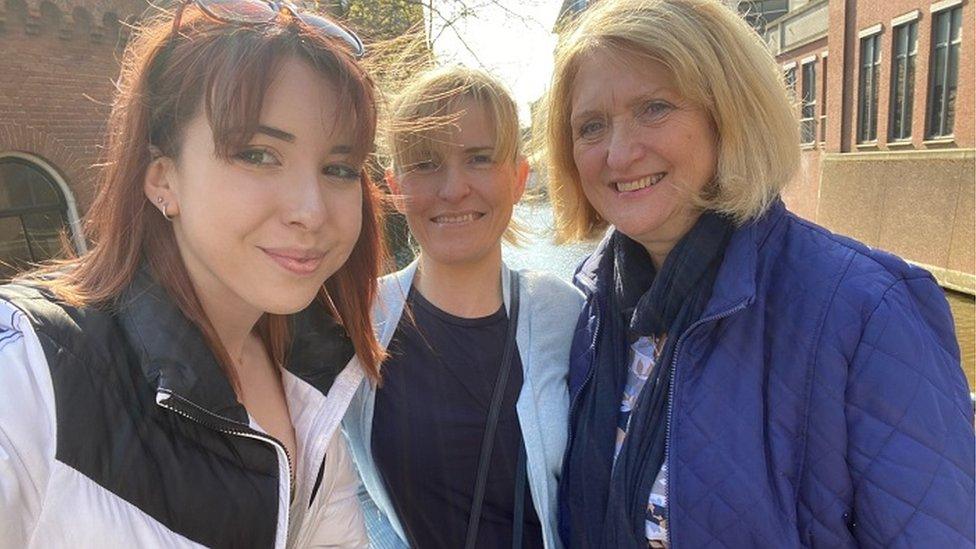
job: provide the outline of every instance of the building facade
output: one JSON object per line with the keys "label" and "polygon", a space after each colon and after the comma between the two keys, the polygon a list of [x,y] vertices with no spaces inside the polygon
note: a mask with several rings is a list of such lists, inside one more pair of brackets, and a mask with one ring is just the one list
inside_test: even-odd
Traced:
{"label": "building facade", "polygon": [[128,26],[147,6],[145,0],[6,0],[0,6],[0,162],[0,281],[30,262],[44,259],[60,251],[59,231],[67,225],[72,243],[79,250],[85,249],[78,221],[93,199],[94,173],[90,166],[97,163],[115,80],[119,71],[118,58],[126,38]]}
{"label": "building facade", "polygon": [[763,28],[765,41],[779,61],[794,95],[801,130],[802,168],[783,196],[792,210],[836,232],[849,235],[869,245],[892,252],[931,271],[945,289],[956,318],[964,365],[972,387],[976,380],[973,338],[976,285],[976,106],[976,24],[972,0],[805,0],[790,0],[788,12]]}

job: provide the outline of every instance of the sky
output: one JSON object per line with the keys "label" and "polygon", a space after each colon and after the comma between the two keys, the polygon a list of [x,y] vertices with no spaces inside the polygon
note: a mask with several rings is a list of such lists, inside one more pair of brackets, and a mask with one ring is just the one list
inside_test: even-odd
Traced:
{"label": "sky", "polygon": [[[432,14],[433,48],[439,60],[445,63],[458,62],[468,66],[483,68],[507,85],[519,106],[520,124],[529,126],[529,102],[540,98],[548,85],[552,69],[552,55],[557,37],[551,32],[563,0],[433,0],[435,9],[441,14]],[[465,5],[475,14],[454,21],[453,27],[446,27],[444,19],[454,19]]]}

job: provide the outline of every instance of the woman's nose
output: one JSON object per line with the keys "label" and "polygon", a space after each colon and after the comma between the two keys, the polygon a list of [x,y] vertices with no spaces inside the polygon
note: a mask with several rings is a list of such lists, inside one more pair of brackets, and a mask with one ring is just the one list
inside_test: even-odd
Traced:
{"label": "woman's nose", "polygon": [[451,164],[445,166],[443,173],[443,179],[438,190],[438,196],[442,199],[449,202],[458,202],[470,193],[470,182],[463,166],[458,166]]}
{"label": "woman's nose", "polygon": [[282,203],[284,219],[287,224],[299,226],[306,230],[316,230],[323,224],[326,218],[326,209],[324,191],[318,171],[305,170],[300,174],[295,175],[287,191],[282,193]]}
{"label": "woman's nose", "polygon": [[614,124],[610,131],[606,160],[607,166],[612,172],[625,173],[635,161],[642,157],[644,150],[644,146],[632,124]]}

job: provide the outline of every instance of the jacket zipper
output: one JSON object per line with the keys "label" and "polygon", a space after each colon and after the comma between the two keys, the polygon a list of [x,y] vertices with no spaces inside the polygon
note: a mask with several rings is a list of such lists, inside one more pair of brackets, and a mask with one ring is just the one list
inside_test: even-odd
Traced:
{"label": "jacket zipper", "polygon": [[[569,458],[574,438],[574,431],[572,427],[574,420],[574,416],[580,396],[593,377],[595,368],[592,363],[577,393],[573,396],[568,410],[567,441],[563,457],[561,470],[563,475],[563,480],[558,484],[562,485],[564,480],[568,480],[569,474]],[[591,342],[594,346],[598,338],[599,332],[602,324],[601,319],[601,315],[596,315],[596,324]],[[559,538],[560,535],[558,531],[555,537]],[[560,529],[558,521],[556,530]],[[593,300],[599,299],[594,295]],[[562,488],[558,489],[561,493]]]}
{"label": "jacket zipper", "polygon": [[[190,401],[186,402],[205,414],[214,418],[213,422],[207,421],[191,413],[185,409],[170,403],[178,396],[166,390],[160,390],[157,394],[157,404],[162,407],[212,430],[227,434],[261,441],[271,445],[281,455],[285,457],[287,488],[287,497],[283,500],[290,503],[292,490],[291,481],[292,461],[290,455],[284,445],[275,438],[250,429],[226,427],[226,424],[239,425],[236,422],[216,415],[209,411],[194,405]],[[290,518],[290,504],[285,504],[284,509],[284,534],[287,540]],[[225,425],[219,425],[217,421],[224,423]]]}
{"label": "jacket zipper", "polygon": [[675,344],[675,348],[670,367],[670,373],[671,381],[669,389],[667,414],[666,419],[666,449],[665,462],[668,466],[666,478],[667,485],[666,494],[668,504],[666,509],[668,526],[667,533],[668,546],[674,549],[671,537],[671,509],[670,492],[672,484],[672,468],[670,462],[672,445],[671,440],[671,429],[675,388],[677,384],[677,372],[676,367],[682,344],[686,338],[693,330],[706,323],[724,319],[748,307],[748,301],[743,301],[734,307],[720,313],[698,320],[682,333]]}
{"label": "jacket zipper", "polygon": [[[577,392],[573,397],[569,410],[569,419],[573,419],[580,397],[583,393],[585,388],[594,376],[595,367],[591,364],[584,379]],[[599,336],[600,329],[602,325],[602,315],[596,315],[596,325],[593,333],[592,344],[594,347]],[[574,433],[571,430],[568,436],[567,445],[567,456],[571,447]],[[595,300],[599,298],[594,296]]]}

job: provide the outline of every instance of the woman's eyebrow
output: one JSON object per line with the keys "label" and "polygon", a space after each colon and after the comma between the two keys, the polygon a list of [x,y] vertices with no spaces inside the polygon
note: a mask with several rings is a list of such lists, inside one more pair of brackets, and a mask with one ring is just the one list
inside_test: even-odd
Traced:
{"label": "woman's eyebrow", "polygon": [[263,125],[258,125],[256,129],[256,133],[264,134],[293,144],[296,139],[294,135],[283,130]]}
{"label": "woman's eyebrow", "polygon": [[[262,134],[291,143],[295,142],[296,138],[294,135],[283,130],[264,125],[259,125],[254,132]],[[331,148],[330,153],[336,155],[349,154],[353,151],[351,145],[341,144]]]}
{"label": "woman's eyebrow", "polygon": [[572,113],[570,119],[570,125],[572,126],[578,124],[581,120],[589,119],[600,114],[600,111],[591,109],[586,111],[576,112]]}

